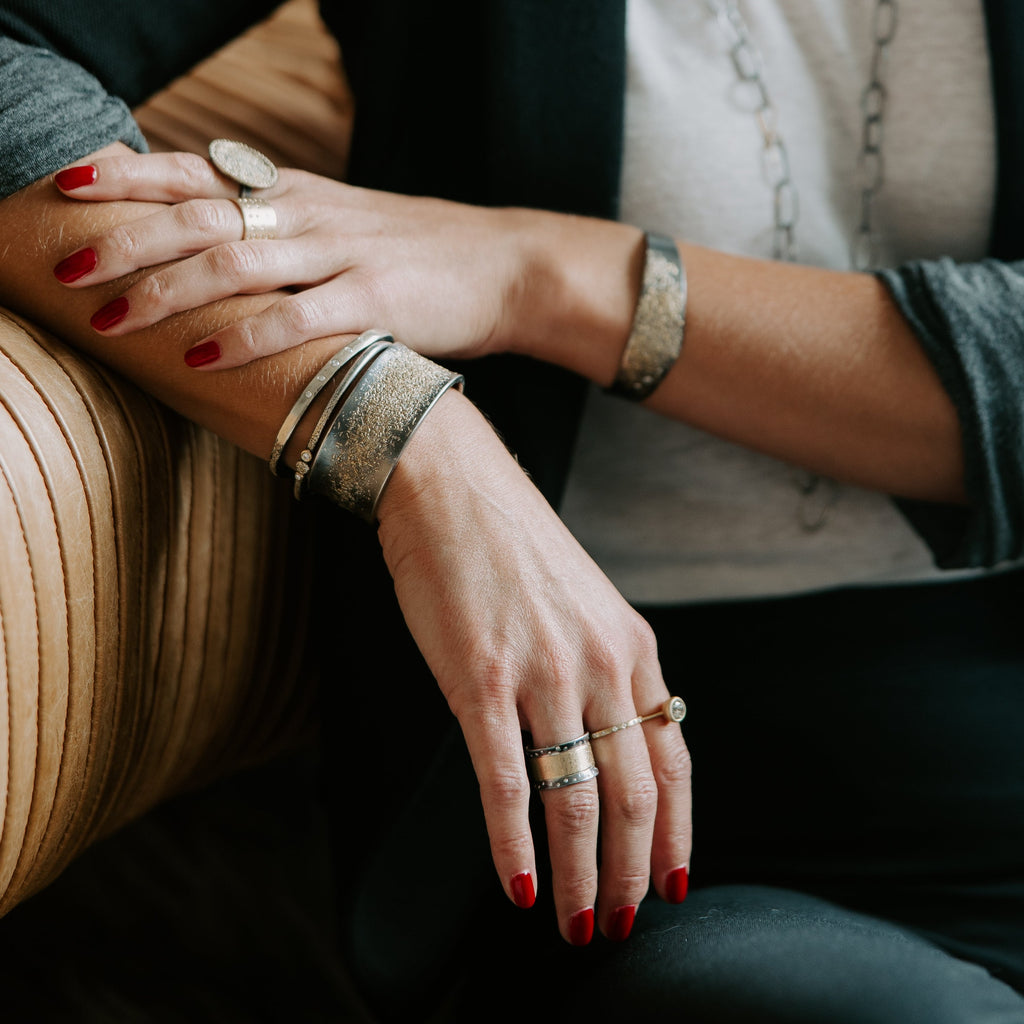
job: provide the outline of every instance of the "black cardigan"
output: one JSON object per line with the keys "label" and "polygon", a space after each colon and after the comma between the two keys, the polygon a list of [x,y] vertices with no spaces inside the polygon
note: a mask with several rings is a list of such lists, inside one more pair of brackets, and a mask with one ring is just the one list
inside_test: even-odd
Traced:
{"label": "black cardigan", "polygon": [[[340,39],[357,109],[349,177],[354,183],[412,194],[429,194],[483,204],[532,206],[612,218],[617,215],[623,119],[626,0],[438,0],[431,4],[394,0],[354,3],[320,0],[324,19]],[[880,275],[913,327],[957,408],[963,431],[968,509],[905,501],[899,504],[944,566],[991,565],[1024,555],[1024,349],[1024,268],[1012,262],[1024,257],[1024,197],[1017,185],[1024,177],[1024,7],[1009,0],[985,0],[997,122],[998,182],[989,261],[961,267],[944,260],[910,265]],[[276,5],[274,0],[221,0],[213,11],[203,0],[154,5],[125,0],[91,0],[88,8],[39,0],[3,0],[0,30],[20,41],[62,52],[95,74],[109,92],[134,106]],[[466,366],[469,394],[486,410],[549,500],[560,501],[585,393],[584,381],[558,369],[503,355]],[[7,188],[18,187],[118,137],[132,144],[131,122],[118,133],[106,119],[74,119],[49,132],[38,112],[39,96],[70,94],[56,106],[81,109],[90,88],[73,67],[56,77],[51,66],[33,83],[31,61],[8,59],[0,36],[0,98],[12,77],[27,114],[0,103],[0,131],[21,177]]]}
{"label": "black cardigan", "polygon": [[[531,206],[615,218],[618,208],[625,83],[625,0],[502,0],[485,4],[456,0],[429,5],[383,0],[363,5],[322,4],[325,18],[340,37],[358,108],[350,171],[351,181],[394,191],[431,194],[478,203]],[[1024,317],[1024,268],[1011,263],[1024,252],[1024,22],[1024,6],[1008,0],[985,0],[997,121],[998,181],[990,253],[999,262],[960,267],[941,261],[911,265],[880,275],[911,323],[957,407],[962,422],[970,510],[902,500],[899,505],[943,566],[988,565],[1024,556]],[[557,505],[563,489],[586,389],[578,378],[550,367],[525,366],[508,357],[466,367],[470,394],[486,408],[547,497]]]}

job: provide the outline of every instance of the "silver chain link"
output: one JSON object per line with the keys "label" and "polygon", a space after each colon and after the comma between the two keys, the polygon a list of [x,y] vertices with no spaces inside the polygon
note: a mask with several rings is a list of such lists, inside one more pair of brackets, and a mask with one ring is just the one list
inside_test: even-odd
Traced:
{"label": "silver chain link", "polygon": [[[772,191],[773,233],[772,258],[788,261],[797,260],[796,227],[799,215],[798,193],[792,178],[788,149],[779,129],[778,111],[763,76],[763,60],[736,0],[705,0],[705,6],[717,22],[724,37],[739,83],[750,88],[754,96],[752,111],[763,139],[761,160],[764,177]],[[873,46],[869,81],[861,96],[861,109],[864,117],[861,144],[857,165],[859,177],[860,215],[851,246],[851,265],[858,270],[866,270],[875,263],[877,244],[872,218],[874,202],[884,182],[883,128],[888,96],[886,85],[889,50],[897,29],[897,0],[877,0],[872,20],[871,34]]]}
{"label": "silver chain link", "polygon": [[882,149],[884,119],[888,98],[886,84],[890,47],[897,29],[897,9],[895,0],[878,0],[872,20],[873,49],[870,80],[861,97],[861,106],[864,117],[861,148],[858,164],[860,175],[860,216],[851,251],[851,264],[854,270],[864,271],[878,264],[877,235],[873,228],[872,218],[874,201],[884,182],[884,163]]}
{"label": "silver chain link", "polygon": [[[773,259],[792,262],[798,258],[796,230],[799,214],[799,197],[792,177],[788,150],[779,129],[779,115],[762,73],[764,64],[760,51],[755,44],[737,0],[704,0],[707,9],[717,22],[724,37],[739,84],[753,90],[752,110],[763,140],[761,161],[763,175],[772,192]],[[884,183],[883,131],[888,95],[886,85],[890,47],[897,30],[897,0],[876,0],[871,27],[872,50],[869,82],[860,96],[863,119],[861,145],[857,162],[860,215],[850,245],[850,262],[853,270],[865,271],[877,264],[878,246],[873,220],[874,202]],[[829,509],[838,498],[838,484],[812,473],[801,471],[796,482],[801,495],[799,517],[803,529],[813,533],[825,525]]]}

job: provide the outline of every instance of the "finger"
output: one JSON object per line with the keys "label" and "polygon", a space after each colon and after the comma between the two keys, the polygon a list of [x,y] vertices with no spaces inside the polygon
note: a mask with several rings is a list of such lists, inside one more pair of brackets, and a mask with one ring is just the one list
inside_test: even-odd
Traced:
{"label": "finger", "polygon": [[[553,895],[561,934],[572,945],[585,945],[592,939],[598,880],[597,847],[599,816],[599,800],[597,782],[591,777],[585,781],[568,783],[555,788],[541,788],[540,793],[544,809],[552,876]],[[534,717],[530,724],[531,740],[535,750],[544,750],[573,741],[585,733],[581,721],[565,718],[537,725]],[[574,772],[588,759],[589,745],[585,748],[575,748],[568,756],[559,751],[546,752],[535,760],[534,769],[544,778],[561,779],[563,772]]]}
{"label": "finger", "polygon": [[537,874],[534,847],[529,822],[530,787],[527,777],[517,715],[514,709],[508,708],[492,713],[473,714],[463,711],[460,722],[478,781],[493,862],[508,898],[519,907],[527,910],[535,902]]}
{"label": "finger", "polygon": [[[658,800],[658,791],[641,729],[629,728],[591,741],[600,772],[598,780],[601,800],[601,864],[598,903],[600,929],[610,940],[621,941],[628,937],[639,905],[647,891],[650,879],[652,844]],[[619,723],[635,717],[627,709],[625,718],[614,719]]]}
{"label": "finger", "polygon": [[[62,260],[53,270],[57,279],[68,286],[86,286],[113,280],[132,272],[187,257],[219,245],[239,240],[244,228],[238,205],[228,199],[200,199],[181,202],[153,214],[113,228],[108,233],[89,240],[83,247]],[[296,233],[288,203],[275,203],[279,235],[288,236]]]}
{"label": "finger", "polygon": [[651,870],[656,892],[669,903],[681,903],[687,895],[692,842],[691,760],[679,723],[656,719],[643,725],[645,736],[659,796],[651,856]]}
{"label": "finger", "polygon": [[[639,714],[646,716],[657,714],[629,731],[635,733],[643,733],[658,795],[651,854],[651,873],[657,893],[670,903],[681,903],[688,892],[692,831],[691,763],[680,722],[672,720],[665,714],[669,696],[658,662],[653,632],[645,631],[643,642],[646,648],[645,655],[639,659],[633,675],[634,692]],[[684,704],[681,713],[686,713]]]}
{"label": "finger", "polygon": [[259,240],[234,242],[217,246],[191,258],[157,271],[133,285],[121,295],[96,312],[90,320],[94,329],[111,336],[121,336],[152,325],[171,315],[239,294],[259,294],[285,287],[313,271],[310,266],[316,259],[293,241],[274,242]]}
{"label": "finger", "polygon": [[341,298],[342,278],[320,286],[303,290],[278,301],[259,313],[231,324],[198,343],[185,353],[185,363],[194,368],[219,370],[244,365],[257,359],[284,351],[308,341],[335,334],[357,334],[368,328],[354,326],[367,318],[357,313],[352,302]]}
{"label": "finger", "polygon": [[132,154],[98,158],[89,164],[70,167],[55,174],[54,181],[64,194],[78,199],[97,200],[130,200],[175,203],[194,198],[228,197],[239,194],[239,185],[220,174],[207,159],[197,154],[178,152],[159,154]]}

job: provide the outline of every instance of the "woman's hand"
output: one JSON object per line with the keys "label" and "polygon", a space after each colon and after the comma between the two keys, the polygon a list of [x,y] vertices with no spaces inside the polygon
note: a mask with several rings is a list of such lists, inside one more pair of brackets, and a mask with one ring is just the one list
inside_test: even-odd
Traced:
{"label": "woman's hand", "polygon": [[135,283],[93,316],[93,327],[110,337],[123,336],[175,313],[230,296],[293,288],[295,292],[259,314],[218,331],[190,350],[193,365],[219,369],[235,366],[325,335],[356,333],[382,324],[424,354],[481,355],[504,333],[504,322],[523,272],[523,257],[518,247],[519,225],[528,211],[504,211],[359,189],[301,171],[282,170],[277,185],[258,194],[272,203],[278,219],[277,239],[243,241],[240,208],[230,199],[239,189],[197,154],[180,154],[112,157],[58,174],[55,180],[70,198],[94,200],[151,200],[175,205],[95,238],[63,260],[54,271],[59,281],[74,288],[113,280],[140,269],[180,260]]}
{"label": "woman's hand", "polygon": [[290,289],[293,293],[262,312],[216,331],[189,349],[185,362],[199,369],[226,369],[322,337],[385,326],[410,346],[428,356],[474,357],[503,350],[562,361],[567,343],[580,351],[565,364],[607,384],[610,380],[629,329],[639,281],[642,235],[637,229],[609,221],[517,208],[496,209],[362,189],[296,170],[281,170],[278,184],[257,194],[273,204],[278,222],[276,240],[242,240],[242,215],[232,199],[239,189],[198,154],[180,153],[105,157],[58,173],[54,180],[67,197],[83,200],[143,200],[174,205],[92,239],[60,261],[53,273],[71,289],[109,282],[142,268],[161,267],[96,311],[91,322],[105,337],[121,337],[180,312],[230,296]]}
{"label": "woman's hand", "polygon": [[[669,695],[660,671],[652,632],[579,546],[471,404],[462,395],[448,393],[414,434],[380,503],[380,539],[407,624],[462,727],[479,781],[494,861],[509,897],[522,906],[530,905],[537,875],[528,817],[530,794],[520,730],[529,731],[533,746],[551,746],[658,709]],[[596,904],[600,929],[611,938],[625,938],[651,878],[660,895],[676,903],[684,896],[690,852],[689,759],[679,726],[658,719],[591,741],[600,773],[598,779],[543,793],[560,933],[570,942],[589,942]],[[602,868],[598,879],[598,827]]]}

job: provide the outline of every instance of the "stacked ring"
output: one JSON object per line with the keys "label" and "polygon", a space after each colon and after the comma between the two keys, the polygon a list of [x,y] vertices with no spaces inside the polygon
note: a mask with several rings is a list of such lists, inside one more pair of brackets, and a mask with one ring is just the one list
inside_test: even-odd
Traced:
{"label": "stacked ring", "polygon": [[685,718],[686,712],[685,702],[677,696],[672,696],[666,700],[660,708],[648,714],[638,716],[624,722],[589,733],[590,740],[599,739],[655,718],[661,718],[669,722],[680,722]]}
{"label": "stacked ring", "polygon": [[550,790],[562,788],[592,779],[599,773],[590,744],[589,733],[572,740],[547,747],[525,749],[528,774],[535,789],[540,790]]}

